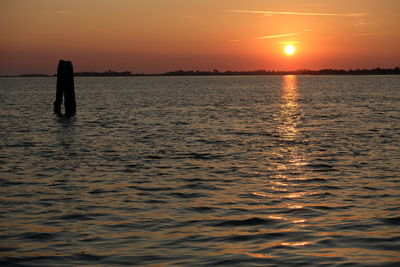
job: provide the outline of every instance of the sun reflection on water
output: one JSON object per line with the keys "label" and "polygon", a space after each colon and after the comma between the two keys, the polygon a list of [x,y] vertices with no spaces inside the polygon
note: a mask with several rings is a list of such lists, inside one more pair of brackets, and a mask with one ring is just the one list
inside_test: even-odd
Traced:
{"label": "sun reflection on water", "polygon": [[276,150],[273,155],[273,159],[270,170],[274,173],[274,178],[282,180],[303,180],[302,174],[303,172],[303,166],[306,165],[305,154],[304,149],[302,145],[304,141],[299,130],[299,126],[302,116],[301,108],[298,102],[299,94],[297,76],[293,75],[284,75],[282,79],[280,91],[281,91],[281,99],[279,109],[275,117],[277,124],[277,134],[279,143]]}
{"label": "sun reflection on water", "polygon": [[300,114],[298,104],[298,95],[297,76],[293,75],[287,75],[283,77],[281,89],[281,98],[282,102],[281,105],[281,109],[279,118],[280,122],[279,126],[279,130],[281,137],[290,140],[295,140],[298,136],[298,131],[297,126],[300,120]]}
{"label": "sun reflection on water", "polygon": [[[274,178],[269,183],[268,189],[264,191],[253,192],[252,194],[257,197],[273,199],[280,202],[279,207],[283,209],[282,212],[267,216],[269,219],[291,223],[291,227],[286,229],[292,231],[296,228],[302,228],[306,226],[309,218],[302,216],[302,210],[306,208],[307,198],[315,194],[315,190],[309,190],[301,185],[300,181],[307,180],[304,169],[307,164],[307,156],[305,142],[300,129],[300,125],[302,118],[302,109],[299,100],[300,95],[298,85],[298,81],[295,75],[282,76],[280,91],[280,101],[279,108],[275,116],[277,139],[278,143],[274,150],[270,155],[267,169],[271,171],[271,178]],[[310,244],[299,237],[297,241],[291,242],[284,240],[274,245],[281,246],[301,247]]]}

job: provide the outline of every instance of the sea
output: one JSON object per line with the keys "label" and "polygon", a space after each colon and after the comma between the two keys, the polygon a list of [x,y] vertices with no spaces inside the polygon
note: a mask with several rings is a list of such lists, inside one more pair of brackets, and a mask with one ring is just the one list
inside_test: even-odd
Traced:
{"label": "sea", "polygon": [[0,78],[0,266],[231,266],[400,266],[400,76],[286,76],[103,77],[75,77],[77,113],[73,118],[53,115],[56,81],[55,77],[29,78]]}

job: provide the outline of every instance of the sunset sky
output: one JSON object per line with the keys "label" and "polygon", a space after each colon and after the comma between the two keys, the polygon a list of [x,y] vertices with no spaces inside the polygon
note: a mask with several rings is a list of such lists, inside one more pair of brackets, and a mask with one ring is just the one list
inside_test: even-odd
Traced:
{"label": "sunset sky", "polygon": [[[24,73],[54,73],[59,59],[72,60],[76,71],[103,71],[107,70],[155,73],[181,69],[190,70],[255,70],[259,69],[282,70],[333,68],[356,68],[395,67],[400,65],[400,0],[215,0],[0,0],[0,75],[12,75]],[[289,43],[296,47],[295,54],[289,56],[284,53],[284,46]]]}

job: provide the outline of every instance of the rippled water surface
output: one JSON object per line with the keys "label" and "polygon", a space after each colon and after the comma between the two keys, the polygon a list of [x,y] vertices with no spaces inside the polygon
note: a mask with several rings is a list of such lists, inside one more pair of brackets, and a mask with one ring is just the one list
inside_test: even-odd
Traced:
{"label": "rippled water surface", "polygon": [[70,119],[57,117],[52,112],[56,83],[54,78],[0,78],[0,180],[1,200],[0,235],[0,266],[400,266],[400,76],[259,76],[254,77],[168,77],[126,78],[75,78],[78,114]]}

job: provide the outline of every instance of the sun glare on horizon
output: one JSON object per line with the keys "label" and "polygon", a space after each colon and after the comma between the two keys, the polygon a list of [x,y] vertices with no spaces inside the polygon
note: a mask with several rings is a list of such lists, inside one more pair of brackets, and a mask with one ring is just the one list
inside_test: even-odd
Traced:
{"label": "sun glare on horizon", "polygon": [[294,55],[296,51],[296,50],[295,46],[291,44],[286,44],[288,45],[285,45],[284,49],[284,53],[289,56]]}

